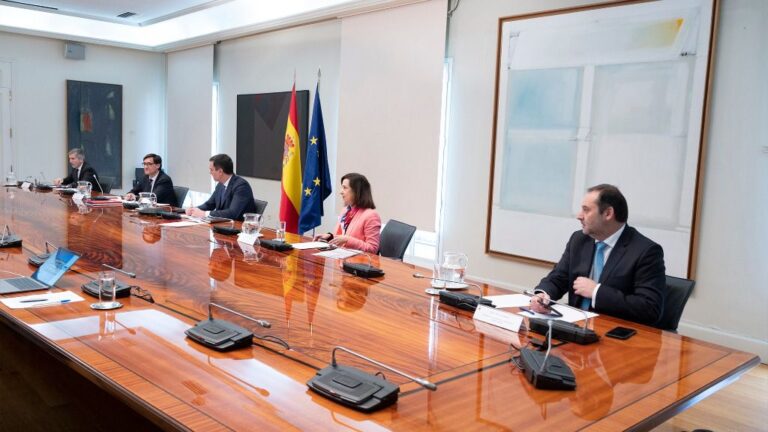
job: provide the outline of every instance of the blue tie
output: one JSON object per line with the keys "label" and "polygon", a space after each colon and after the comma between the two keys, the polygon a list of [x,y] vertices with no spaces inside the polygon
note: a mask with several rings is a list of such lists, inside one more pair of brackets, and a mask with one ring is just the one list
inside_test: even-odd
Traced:
{"label": "blue tie", "polygon": [[[596,250],[594,258],[593,267],[593,280],[599,283],[600,278],[604,265],[604,250],[607,244],[603,242],[598,242],[596,245]],[[581,306],[581,309],[586,310],[590,308],[592,300],[591,298],[583,298]]]}

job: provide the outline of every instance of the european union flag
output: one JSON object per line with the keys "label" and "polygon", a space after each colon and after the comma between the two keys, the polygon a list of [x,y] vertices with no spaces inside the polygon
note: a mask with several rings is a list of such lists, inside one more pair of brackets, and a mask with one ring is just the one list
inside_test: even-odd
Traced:
{"label": "european union flag", "polygon": [[299,221],[299,233],[304,233],[320,225],[323,214],[323,202],[332,192],[330,176],[328,165],[326,142],[319,92],[319,82],[315,94],[313,111],[309,135],[307,142],[307,152],[302,187],[301,211]]}

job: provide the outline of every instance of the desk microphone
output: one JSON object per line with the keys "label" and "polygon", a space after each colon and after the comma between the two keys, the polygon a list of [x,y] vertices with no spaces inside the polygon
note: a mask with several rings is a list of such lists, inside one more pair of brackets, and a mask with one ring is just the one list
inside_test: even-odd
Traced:
{"label": "desk microphone", "polygon": [[260,326],[266,328],[271,328],[271,323],[265,320],[257,319],[248,316],[213,302],[209,302],[208,309],[208,318],[199,322],[193,327],[186,330],[185,333],[191,340],[218,351],[225,351],[250,346],[253,344],[254,335],[251,331],[225,320],[218,319],[214,319],[212,313],[212,306],[214,306],[256,323]]}
{"label": "desk microphone", "polygon": [[59,249],[49,242],[45,240],[45,252],[37,255],[31,255],[28,259],[28,263],[36,267],[40,267],[50,256],[50,248]]}
{"label": "desk microphone", "polygon": [[569,366],[560,358],[556,356],[550,357],[552,333],[554,333],[553,320],[546,320],[548,329],[546,333],[547,341],[547,352],[545,354],[525,348],[521,349],[518,359],[518,365],[525,375],[529,382],[539,389],[552,390],[574,390],[576,386],[575,376]]}
{"label": "desk microphone", "polygon": [[21,246],[22,244],[22,240],[20,236],[12,233],[10,229],[8,224],[6,224],[3,231],[2,236],[0,236],[0,248],[5,248]]}
{"label": "desk microphone", "polygon": [[371,278],[384,276],[384,272],[382,269],[372,266],[372,259],[370,255],[363,252],[363,253],[368,259],[368,264],[354,263],[350,263],[346,261],[348,258],[343,259],[342,267],[345,272],[350,273],[357,276],[365,278]]}
{"label": "desk microphone", "polygon": [[[452,292],[445,289],[437,291],[441,302],[462,309],[470,311],[475,311],[478,305],[495,307],[491,301],[484,298],[482,288],[477,284],[469,282],[462,282],[469,286],[472,286],[478,289],[479,295],[475,296],[469,294]],[[415,278],[426,279],[450,283],[455,283],[457,282],[444,279],[426,276],[420,273],[415,273],[411,276]],[[434,289],[427,288],[426,292],[434,295]]]}
{"label": "desk microphone", "polygon": [[393,367],[380,362],[341,346],[336,346],[332,351],[331,365],[319,371],[307,382],[307,386],[318,394],[331,400],[359,411],[372,412],[390,405],[397,401],[400,388],[394,384],[379,376],[370,374],[354,367],[337,364],[335,351],[340,350],[406,378],[431,391],[437,390],[437,385],[425,379],[414,377]]}
{"label": "desk microphone", "polygon": [[101,193],[104,194],[103,188],[98,180],[97,176],[94,172],[93,177],[99,187]]}

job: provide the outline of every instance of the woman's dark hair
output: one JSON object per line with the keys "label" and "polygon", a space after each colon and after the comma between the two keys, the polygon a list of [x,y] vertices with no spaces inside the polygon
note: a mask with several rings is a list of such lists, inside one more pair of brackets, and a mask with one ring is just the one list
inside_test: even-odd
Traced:
{"label": "woman's dark hair", "polygon": [[341,184],[346,179],[349,183],[350,188],[354,195],[354,199],[353,206],[361,208],[366,208],[375,209],[375,205],[372,196],[371,187],[369,182],[365,176],[357,173],[347,173],[341,179]]}

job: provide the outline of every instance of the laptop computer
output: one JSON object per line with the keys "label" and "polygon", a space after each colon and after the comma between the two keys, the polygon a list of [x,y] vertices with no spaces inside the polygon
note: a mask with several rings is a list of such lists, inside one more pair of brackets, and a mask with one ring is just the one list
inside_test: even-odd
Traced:
{"label": "laptop computer", "polygon": [[61,278],[66,271],[81,257],[68,249],[59,248],[49,256],[43,264],[35,271],[31,277],[22,277],[3,279],[0,280],[0,294],[5,294],[49,289]]}

